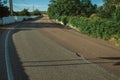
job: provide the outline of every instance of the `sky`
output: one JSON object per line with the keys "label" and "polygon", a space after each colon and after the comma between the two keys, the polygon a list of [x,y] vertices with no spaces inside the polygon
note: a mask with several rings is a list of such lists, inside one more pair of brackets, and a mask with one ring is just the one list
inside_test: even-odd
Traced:
{"label": "sky", "polygon": [[[13,7],[14,11],[20,11],[24,9],[25,8],[29,10],[30,11],[34,11],[32,10],[39,9],[41,11],[46,11],[48,7],[49,1],[51,0],[13,0]],[[98,4],[96,5],[101,6],[103,4],[103,0],[91,0],[93,4]]]}

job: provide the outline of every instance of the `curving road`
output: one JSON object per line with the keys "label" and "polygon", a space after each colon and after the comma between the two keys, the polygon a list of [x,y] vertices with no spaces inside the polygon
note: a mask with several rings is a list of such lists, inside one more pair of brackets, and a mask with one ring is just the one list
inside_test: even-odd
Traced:
{"label": "curving road", "polygon": [[[81,55],[83,54],[78,54],[73,51],[73,50],[66,47],[61,43],[56,41],[58,39],[53,38],[53,36],[52,35],[50,39],[49,33],[44,30],[46,30],[45,28],[53,29],[52,33],[57,34],[57,30],[63,29],[63,26],[60,25],[52,22],[52,21],[49,20],[47,16],[44,16],[43,18],[33,21],[26,21],[15,27],[11,29],[11,28],[7,30],[4,33],[1,41],[4,41],[0,43],[1,44],[0,48],[2,57],[0,55],[1,60],[3,60],[0,64],[2,64],[1,69],[1,73],[0,71],[1,77],[0,75],[0,80],[7,80],[7,75],[5,65],[4,53],[5,51],[4,47],[6,36],[8,35],[8,51],[7,51],[9,55],[12,73],[14,78],[14,80],[119,80],[119,77],[113,74],[105,69],[94,63],[86,59],[82,56]],[[62,30],[60,34],[59,32],[60,37],[62,34],[64,37],[63,33],[66,29],[64,29],[62,33]],[[60,39],[64,41],[64,38],[62,38]],[[9,36],[8,34],[8,31],[9,31],[10,30]],[[70,34],[74,35],[73,33]],[[56,29],[56,31],[55,31],[54,29]],[[73,43],[75,42],[70,42]]]}

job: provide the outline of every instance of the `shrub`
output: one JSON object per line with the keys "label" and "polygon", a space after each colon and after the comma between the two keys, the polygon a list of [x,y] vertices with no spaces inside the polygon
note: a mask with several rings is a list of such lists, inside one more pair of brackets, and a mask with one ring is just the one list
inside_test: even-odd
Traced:
{"label": "shrub", "polygon": [[68,18],[70,18],[66,16],[62,16],[57,18],[58,21],[62,21],[64,25],[67,25],[68,21]]}
{"label": "shrub", "polygon": [[116,35],[120,34],[120,22],[117,22],[109,20],[97,18],[93,18],[79,17],[71,17],[69,21],[69,25],[70,24],[75,27],[80,29],[81,32],[92,36],[104,39],[109,39],[113,36],[111,35]]}
{"label": "shrub", "polygon": [[115,13],[115,17],[117,21],[120,21],[120,5],[118,5]]}
{"label": "shrub", "polygon": [[112,20],[97,18],[89,18],[77,16],[72,16],[68,17],[66,16],[62,16],[58,18],[58,20],[63,22],[65,25],[68,24],[73,26],[79,29],[80,31],[81,32],[88,35],[99,38],[105,39],[107,40],[113,37],[118,40],[119,38],[120,40],[120,22],[117,22]]}

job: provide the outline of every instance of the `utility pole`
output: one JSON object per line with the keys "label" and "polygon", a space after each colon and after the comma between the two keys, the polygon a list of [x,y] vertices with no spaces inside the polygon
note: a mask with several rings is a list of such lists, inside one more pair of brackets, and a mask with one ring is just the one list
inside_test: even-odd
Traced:
{"label": "utility pole", "polygon": [[10,15],[13,15],[13,4],[12,0],[9,0],[10,10]]}

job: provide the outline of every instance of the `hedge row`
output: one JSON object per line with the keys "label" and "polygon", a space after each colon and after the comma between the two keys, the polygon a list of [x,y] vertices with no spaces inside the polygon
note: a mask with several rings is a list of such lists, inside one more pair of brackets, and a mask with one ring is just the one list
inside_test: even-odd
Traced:
{"label": "hedge row", "polygon": [[58,20],[63,22],[65,25],[68,24],[73,26],[77,28],[83,33],[96,37],[104,39],[109,39],[114,37],[114,38],[118,40],[119,38],[120,40],[120,22],[115,22],[117,21],[103,19],[97,18],[93,18],[79,17],[72,17],[62,16],[58,18]]}

